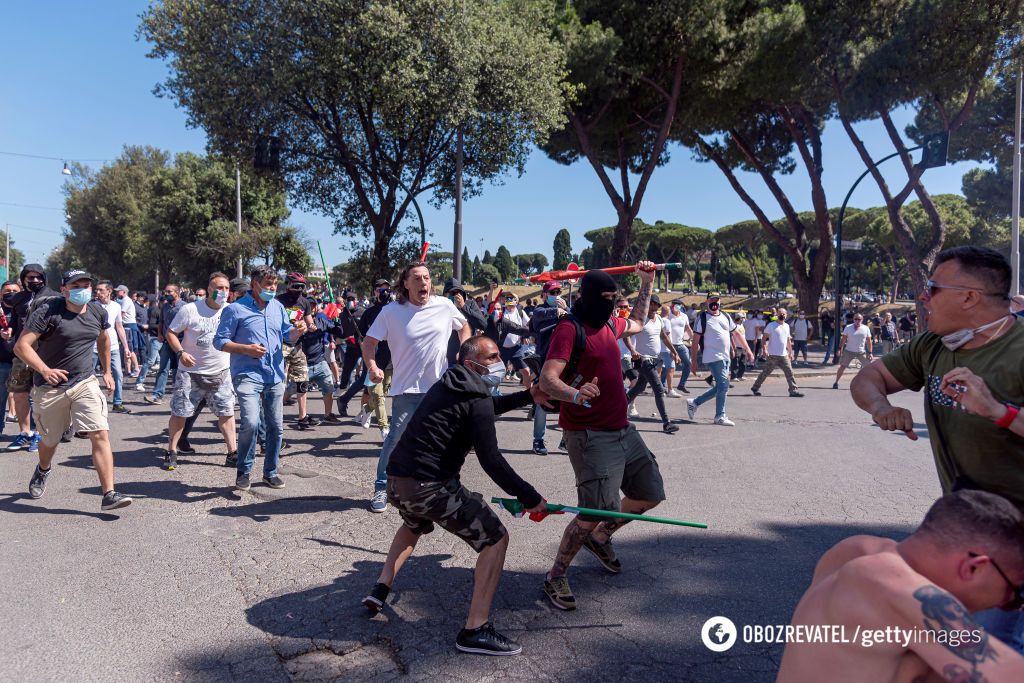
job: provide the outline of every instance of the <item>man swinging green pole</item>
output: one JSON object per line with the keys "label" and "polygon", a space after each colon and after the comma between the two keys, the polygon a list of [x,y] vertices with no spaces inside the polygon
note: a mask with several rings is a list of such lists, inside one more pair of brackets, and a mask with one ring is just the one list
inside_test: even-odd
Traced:
{"label": "man swinging green pole", "polygon": [[[617,519],[626,519],[706,529],[708,524],[639,514],[624,513],[620,512],[546,503],[547,513],[534,513],[529,516],[535,521],[540,521],[548,514],[570,513]],[[492,497],[490,502],[498,505],[516,516],[522,516],[526,509],[517,500],[497,497]]]}

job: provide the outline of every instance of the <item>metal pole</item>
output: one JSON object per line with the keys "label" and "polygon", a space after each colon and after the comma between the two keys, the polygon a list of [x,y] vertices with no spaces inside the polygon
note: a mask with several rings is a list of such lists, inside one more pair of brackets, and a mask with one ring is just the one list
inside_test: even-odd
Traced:
{"label": "metal pole", "polygon": [[159,268],[156,268],[154,272],[155,276],[155,291],[158,299],[160,295],[159,272]]}
{"label": "metal pole", "polygon": [[7,224],[5,228],[6,238],[5,263],[5,267],[7,275],[5,279],[8,280],[12,279],[10,259],[10,245],[9,224]]}
{"label": "metal pole", "polygon": [[457,133],[455,192],[455,218],[453,248],[453,272],[455,279],[461,281],[463,276],[461,260],[462,244],[462,220],[463,170],[463,134],[461,126]]}
{"label": "metal pole", "polygon": [[335,303],[335,300],[330,279],[330,272],[327,267],[326,261],[323,254],[322,248],[319,241],[317,241],[318,250],[320,254],[325,273],[325,278],[331,303]]}
{"label": "metal pole", "polygon": [[[236,163],[235,171],[236,177],[236,211],[237,233],[240,237],[242,234],[242,213],[240,191],[240,171]],[[241,253],[239,253],[237,264],[237,278],[243,277],[243,258]],[[239,241],[239,247],[241,250],[241,241]]]}
{"label": "metal pole", "polygon": [[1021,140],[1022,94],[1022,80],[1024,80],[1024,73],[1019,69],[1017,82],[1015,110],[1015,134],[1012,181],[1013,185],[1012,206],[1011,260],[1012,274],[1011,295],[1018,295],[1020,291],[1020,204]]}

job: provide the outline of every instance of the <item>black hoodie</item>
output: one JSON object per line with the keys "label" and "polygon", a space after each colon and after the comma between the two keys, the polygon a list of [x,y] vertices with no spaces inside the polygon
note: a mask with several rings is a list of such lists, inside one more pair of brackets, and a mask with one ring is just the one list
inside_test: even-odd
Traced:
{"label": "black hoodie", "polygon": [[[12,329],[12,339],[16,340],[21,332],[34,303],[56,296],[62,296],[59,292],[54,291],[46,286],[46,272],[41,264],[25,264],[19,276],[20,281],[23,289],[13,297],[14,310],[9,319],[9,323]],[[34,293],[27,287],[24,277],[29,272],[38,272],[42,276],[43,285],[39,292]]]}
{"label": "black hoodie", "polygon": [[458,477],[470,448],[474,448],[481,466],[491,479],[507,493],[515,496],[525,506],[534,507],[543,499],[532,486],[517,475],[498,450],[495,429],[495,416],[527,405],[533,400],[528,390],[495,398],[479,375],[460,364],[449,368],[429,390],[410,420],[390,457],[387,471],[389,475],[408,477],[423,481],[445,481]]}

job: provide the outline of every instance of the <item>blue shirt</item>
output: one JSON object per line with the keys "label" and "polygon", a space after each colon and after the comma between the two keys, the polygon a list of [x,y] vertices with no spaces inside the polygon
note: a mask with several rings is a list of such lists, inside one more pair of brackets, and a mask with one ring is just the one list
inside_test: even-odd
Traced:
{"label": "blue shirt", "polygon": [[285,380],[283,350],[283,342],[293,328],[283,304],[275,300],[270,302],[261,311],[251,293],[224,308],[212,345],[222,351],[228,341],[240,344],[260,344],[268,350],[259,360],[238,352],[230,354],[230,373],[233,378],[243,377],[266,384],[276,384]]}

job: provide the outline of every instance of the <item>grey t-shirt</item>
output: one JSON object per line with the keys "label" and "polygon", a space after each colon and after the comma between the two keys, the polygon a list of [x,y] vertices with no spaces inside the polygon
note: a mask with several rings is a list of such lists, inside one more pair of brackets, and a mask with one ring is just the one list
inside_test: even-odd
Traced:
{"label": "grey t-shirt", "polygon": [[[65,299],[61,297],[52,299],[42,304],[29,315],[25,328],[40,335],[35,348],[39,356],[48,367],[67,371],[68,379],[55,387],[70,388],[94,375],[93,347],[101,333],[109,327],[106,310],[98,303],[90,302],[79,315],[67,309]],[[48,384],[37,371],[33,376],[34,387]]]}

